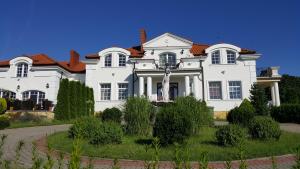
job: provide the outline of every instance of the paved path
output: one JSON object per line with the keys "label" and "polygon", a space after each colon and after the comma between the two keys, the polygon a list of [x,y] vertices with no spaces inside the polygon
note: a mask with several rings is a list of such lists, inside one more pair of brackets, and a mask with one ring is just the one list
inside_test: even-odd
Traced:
{"label": "paved path", "polygon": [[[47,126],[33,127],[14,129],[0,130],[0,134],[7,134],[8,136],[6,143],[4,147],[4,158],[10,160],[15,159],[15,153],[16,145],[18,144],[19,140],[23,140],[25,142],[25,146],[21,154],[20,163],[23,167],[27,168],[31,166],[32,161],[31,150],[31,143],[36,140],[40,139],[47,135],[60,131],[66,131],[70,125],[57,125],[53,126]],[[258,169],[271,169],[271,164],[269,159],[263,159],[256,160],[258,159],[248,161],[249,165],[249,168]],[[290,168],[294,163],[294,158],[290,154],[286,156],[282,156],[277,159],[279,164],[278,165],[278,169],[285,169]],[[121,168],[143,168],[143,162],[139,161],[133,162],[135,161],[125,160],[120,162]],[[300,124],[281,124],[281,129],[287,131],[300,133]],[[110,168],[112,161],[110,160],[96,160],[96,165],[99,165],[94,168]],[[221,162],[210,163],[210,166],[217,168],[223,168],[224,164]],[[162,162],[161,164],[161,168],[169,168],[170,164]],[[237,166],[237,162],[233,164],[234,169]]]}

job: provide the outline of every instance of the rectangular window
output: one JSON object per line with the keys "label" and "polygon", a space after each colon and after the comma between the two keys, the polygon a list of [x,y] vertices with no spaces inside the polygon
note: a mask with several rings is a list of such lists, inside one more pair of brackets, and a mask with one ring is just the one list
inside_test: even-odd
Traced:
{"label": "rectangular window", "polygon": [[27,77],[28,71],[28,65],[26,64],[22,65],[24,66],[23,71],[24,69],[23,76],[23,77]]}
{"label": "rectangular window", "polygon": [[111,84],[102,84],[100,85],[101,89],[100,88],[101,92],[100,90],[101,95],[101,100],[111,100]]}
{"label": "rectangular window", "polygon": [[22,72],[23,68],[22,65],[18,65],[17,68],[17,77],[22,77]]}
{"label": "rectangular window", "polygon": [[229,93],[230,99],[240,99],[242,98],[241,93],[241,82],[239,81],[229,81]]}
{"label": "rectangular window", "polygon": [[227,63],[230,64],[235,64],[236,62],[236,57],[235,52],[227,50]]}
{"label": "rectangular window", "polygon": [[128,97],[128,84],[126,83],[121,83],[119,84],[118,85],[118,100],[126,100]]}
{"label": "rectangular window", "polygon": [[221,82],[209,82],[209,93],[210,99],[222,99],[222,91]]}
{"label": "rectangular window", "polygon": [[220,51],[219,50],[214,52],[213,52],[211,56],[212,62],[212,64],[220,64]]}
{"label": "rectangular window", "polygon": [[120,67],[123,66],[121,67],[126,66],[126,56],[121,54],[119,56],[119,65]]}

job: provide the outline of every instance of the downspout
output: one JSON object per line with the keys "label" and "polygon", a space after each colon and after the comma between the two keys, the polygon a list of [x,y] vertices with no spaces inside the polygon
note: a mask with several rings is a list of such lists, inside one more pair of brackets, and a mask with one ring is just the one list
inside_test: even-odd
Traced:
{"label": "downspout", "polygon": [[132,77],[132,97],[134,97],[134,93],[135,87],[134,88],[135,84],[135,61],[133,64]]}
{"label": "downspout", "polygon": [[204,74],[203,65],[202,64],[203,60],[200,60],[201,75],[202,79],[202,101],[205,101],[205,94],[204,85],[205,87],[204,82]]}

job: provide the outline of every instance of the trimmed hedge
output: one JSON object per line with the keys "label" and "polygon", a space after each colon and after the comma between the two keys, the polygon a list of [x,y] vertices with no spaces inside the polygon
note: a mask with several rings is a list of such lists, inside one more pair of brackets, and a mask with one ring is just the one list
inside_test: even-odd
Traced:
{"label": "trimmed hedge", "polygon": [[0,114],[6,113],[5,112],[7,109],[7,103],[6,99],[2,98],[0,98]]}
{"label": "trimmed hedge", "polygon": [[239,125],[231,124],[230,125],[222,126],[217,130],[215,135],[216,137],[216,139],[219,145],[228,146],[236,146],[240,144],[240,143],[246,139],[246,135],[244,130]]}
{"label": "trimmed hedge", "polygon": [[88,139],[92,137],[93,135],[93,134],[97,128],[97,126],[101,124],[101,121],[98,119],[94,117],[82,117],[78,119],[74,122],[74,123],[70,128],[68,132],[70,138],[74,138],[78,137]]}
{"label": "trimmed hedge", "polygon": [[108,108],[103,111],[102,116],[102,120],[105,121],[112,121],[120,124],[121,122],[122,113],[118,108],[114,107],[112,108]]}
{"label": "trimmed hedge", "polygon": [[185,114],[179,112],[176,107],[171,104],[164,107],[161,107],[159,112],[157,115],[153,130],[153,136],[159,138],[160,142],[163,146],[170,144],[177,143],[183,143],[185,139],[186,139],[190,136],[191,136],[193,128],[192,123],[189,116]]}
{"label": "trimmed hedge", "polygon": [[252,105],[249,100],[246,99],[245,98],[239,107],[235,107],[234,109],[230,110],[227,116],[227,119],[229,123],[242,125],[243,126],[248,126],[248,125],[250,121],[255,115],[255,110],[253,106]]}
{"label": "trimmed hedge", "polygon": [[67,120],[76,118],[84,116],[88,116],[93,115],[94,111],[94,102],[93,89],[88,87],[81,83],[77,81],[70,81],[67,79],[62,79],[60,83],[60,86],[57,97],[57,104],[55,107],[54,111],[55,115],[55,119],[62,120]]}
{"label": "trimmed hedge", "polygon": [[10,123],[9,118],[3,115],[4,116],[0,116],[0,130],[4,129],[10,126]]}
{"label": "trimmed hedge", "polygon": [[286,122],[295,123],[299,123],[300,125],[300,104],[282,104],[281,106],[277,107],[272,107],[271,112],[271,116],[277,121],[285,123]]}
{"label": "trimmed hedge", "polygon": [[249,132],[252,137],[252,138],[256,139],[265,140],[277,140],[280,138],[281,134],[281,132],[279,124],[270,117],[266,116],[255,116],[251,121],[249,127]]}
{"label": "trimmed hedge", "polygon": [[122,143],[122,139],[123,133],[121,126],[119,124],[112,122],[104,122],[101,124],[96,126],[96,128],[93,133],[92,137],[91,137],[89,142],[92,144],[96,145],[103,144],[118,144]]}

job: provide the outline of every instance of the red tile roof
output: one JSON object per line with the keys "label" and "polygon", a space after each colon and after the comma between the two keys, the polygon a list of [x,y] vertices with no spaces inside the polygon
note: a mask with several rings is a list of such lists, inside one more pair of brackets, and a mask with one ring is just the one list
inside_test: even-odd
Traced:
{"label": "red tile roof", "polygon": [[205,49],[209,47],[209,45],[201,44],[193,44],[191,49],[190,50],[191,53],[195,56],[205,55]]}
{"label": "red tile roof", "polygon": [[[35,54],[37,55],[25,56],[33,60],[33,66],[46,66],[55,65],[59,66],[64,69],[72,73],[84,73],[85,71],[85,63],[81,62],[80,62],[75,65],[71,67],[69,62],[58,62],[51,58],[45,54]],[[0,61],[0,67],[10,67],[9,60],[7,61]]]}

